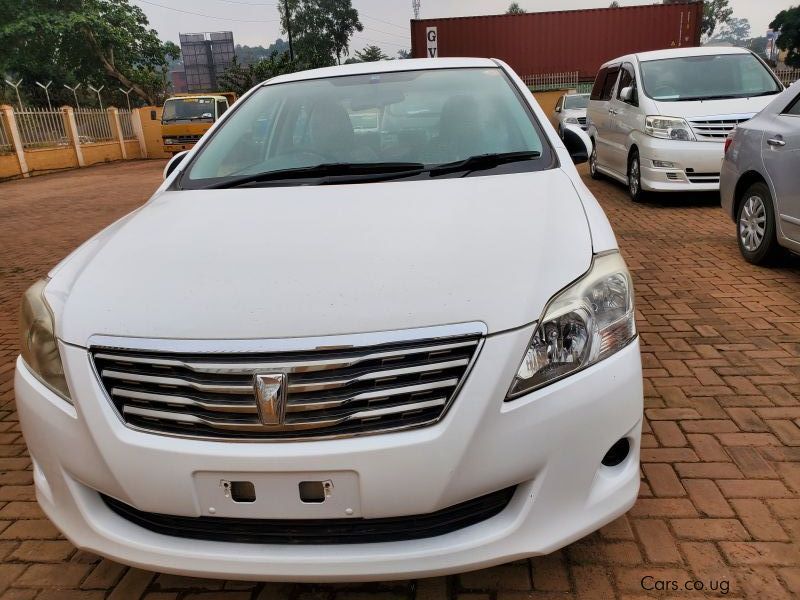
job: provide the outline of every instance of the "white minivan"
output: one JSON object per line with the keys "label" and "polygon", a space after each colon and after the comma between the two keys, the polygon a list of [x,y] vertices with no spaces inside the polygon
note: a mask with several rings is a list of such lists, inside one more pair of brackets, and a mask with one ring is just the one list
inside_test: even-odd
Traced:
{"label": "white minivan", "polygon": [[630,54],[605,63],[598,72],[591,94],[588,111],[588,131],[594,146],[589,165],[593,179],[605,175],[628,184],[631,199],[638,202],[649,192],[688,191],[718,191],[724,141],[729,132],[764,108],[784,88],[765,63],[749,50],[732,47],[697,47],[672,49]]}

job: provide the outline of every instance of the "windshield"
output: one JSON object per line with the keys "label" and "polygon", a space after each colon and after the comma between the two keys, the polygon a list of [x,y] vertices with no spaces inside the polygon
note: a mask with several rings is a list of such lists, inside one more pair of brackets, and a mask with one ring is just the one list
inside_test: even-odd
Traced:
{"label": "windshield", "polygon": [[585,109],[588,107],[589,95],[587,94],[582,94],[578,95],[577,94],[573,95],[567,95],[565,98],[565,103],[564,105],[566,109]]}
{"label": "windshield", "polygon": [[754,55],[748,54],[726,54],[702,56],[693,56],[642,62],[640,66],[644,89],[647,96],[658,101],[681,101],[747,97],[779,93],[780,87],[765,67]]}
{"label": "windshield", "polygon": [[186,122],[190,121],[201,122],[213,122],[214,118],[214,98],[179,98],[177,99],[170,99],[165,102],[162,115],[162,123],[175,122]]}
{"label": "windshield", "polygon": [[[263,86],[246,100],[200,150],[181,181],[182,187],[205,187],[212,182],[221,188],[225,179],[325,166],[330,174],[330,165],[370,165],[371,175],[382,165],[397,171],[401,167],[422,168],[451,163],[489,154],[523,153],[527,163],[514,166],[507,160],[501,169],[531,170],[544,167],[534,165],[530,155],[549,157],[535,123],[500,68],[467,68],[463,69],[437,69],[323,78]],[[467,165],[474,172],[476,164],[474,160]]]}

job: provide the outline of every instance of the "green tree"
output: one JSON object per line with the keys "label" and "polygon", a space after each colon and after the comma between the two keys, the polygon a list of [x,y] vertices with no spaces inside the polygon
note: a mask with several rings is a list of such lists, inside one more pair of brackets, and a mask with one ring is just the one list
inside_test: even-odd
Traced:
{"label": "green tree", "polygon": [[507,9],[506,14],[513,15],[525,14],[527,12],[522,8],[521,8],[518,2],[512,2]]}
{"label": "green tree", "polygon": [[614,0],[610,3],[609,8],[619,8],[620,6],[619,2],[616,0]]}
{"label": "green tree", "polygon": [[28,82],[54,80],[54,87],[63,90],[63,84],[86,82],[112,89],[119,87],[132,88],[135,95],[148,103],[157,104],[167,89],[166,73],[169,60],[180,55],[179,49],[173,42],[161,42],[155,30],[148,28],[149,23],[143,11],[125,0],[0,0],[0,71],[10,73]]}
{"label": "green tree", "polygon": [[[288,4],[294,51],[300,62],[311,68],[315,67],[330,66],[336,62],[341,63],[342,57],[349,55],[349,46],[352,35],[357,31],[363,31],[363,26],[359,19],[358,12],[352,5],[351,0],[289,0]],[[283,33],[288,33],[286,13],[282,2],[278,2],[278,8]]]}
{"label": "green tree", "polygon": [[231,65],[218,79],[219,88],[235,92],[240,96],[256,85],[271,78],[279,75],[296,71],[298,66],[290,60],[288,53],[284,52],[273,51],[270,56],[246,65],[241,64],[236,56]]}
{"label": "green tree", "polygon": [[398,59],[410,59],[411,57],[411,52],[408,50],[402,49],[397,51]]}
{"label": "green tree", "polygon": [[717,26],[727,23],[732,16],[733,10],[729,5],[729,0],[705,0],[703,8],[703,17],[701,27],[701,34],[712,37]]}
{"label": "green tree", "polygon": [[355,52],[355,55],[359,62],[371,62],[385,60],[390,58],[383,52],[381,48],[375,45],[368,45],[363,50]]}
{"label": "green tree", "polygon": [[800,67],[800,5],[781,11],[770,24],[770,28],[781,33],[776,42],[777,47],[782,50],[787,51],[785,62],[789,67]]}
{"label": "green tree", "polygon": [[235,53],[240,63],[245,65],[257,62],[262,59],[269,58],[274,52],[281,53],[288,52],[288,43],[279,37],[276,41],[267,47],[261,45],[255,46],[239,45],[238,43],[235,47]]}
{"label": "green tree", "polygon": [[750,38],[751,25],[748,19],[742,18],[736,18],[732,17],[719,29],[719,33],[715,35],[713,39],[730,43],[736,46],[745,46]]}

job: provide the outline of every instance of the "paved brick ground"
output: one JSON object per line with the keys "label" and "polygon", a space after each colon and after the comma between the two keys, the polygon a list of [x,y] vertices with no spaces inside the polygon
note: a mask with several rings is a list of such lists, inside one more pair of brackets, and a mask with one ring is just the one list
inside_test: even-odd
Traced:
{"label": "paved brick ground", "polygon": [[[646,381],[646,407],[641,498],[631,512],[597,533],[553,555],[446,578],[380,584],[315,586],[209,581],[156,574],[128,568],[74,549],[46,520],[34,502],[30,465],[16,419],[12,385],[13,361],[17,353],[16,312],[21,291],[82,240],[145,200],[158,181],[162,162],[135,162],[97,167],[0,185],[0,598],[39,599],[301,598],[334,600],[445,599],[601,598],[646,596],[641,580],[699,580],[707,586],[724,579],[730,586],[726,597],[785,598],[800,597],[800,259],[788,258],[775,269],[760,269],[747,265],[738,254],[731,224],[709,198],[684,198],[636,207],[627,201],[622,188],[607,182],[589,183],[609,214],[636,282]],[[700,594],[670,590],[650,595],[683,598]]]}

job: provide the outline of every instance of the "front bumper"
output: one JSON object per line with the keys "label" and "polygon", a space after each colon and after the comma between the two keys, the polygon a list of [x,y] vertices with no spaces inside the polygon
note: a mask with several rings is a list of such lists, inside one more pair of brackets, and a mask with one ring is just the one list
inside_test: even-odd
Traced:
{"label": "front bumper", "polygon": [[[14,383],[20,420],[33,461],[37,498],[48,517],[76,546],[140,568],[208,577],[298,581],[371,580],[429,576],[480,568],[528,556],[549,553],[589,533],[628,510],[635,501],[639,486],[639,443],[642,418],[642,381],[638,339],[615,355],[575,375],[509,403],[502,400],[533,329],[488,336],[474,368],[445,418],[434,426],[395,433],[337,440],[277,443],[242,443],[173,438],[130,430],[120,420],[97,381],[86,350],[62,344],[61,351],[76,407],[69,405],[42,386],[20,359]],[[193,540],[163,535],[139,527],[112,512],[101,499],[98,491],[144,511],[187,516],[204,515],[195,487],[195,473],[208,471],[262,473],[335,472],[345,470],[358,473],[361,514],[365,518],[426,514],[516,484],[517,492],[503,512],[475,525],[436,537],[409,541],[338,545],[277,545]],[[603,455],[620,437],[628,437],[633,448],[625,461],[613,468],[600,465]]]}
{"label": "front bumper", "polygon": [[[706,142],[665,140],[642,135],[636,144],[639,148],[641,163],[641,179],[642,189],[649,191],[718,191],[724,144],[716,142]],[[675,166],[671,168],[655,167],[653,160],[671,162]]]}

